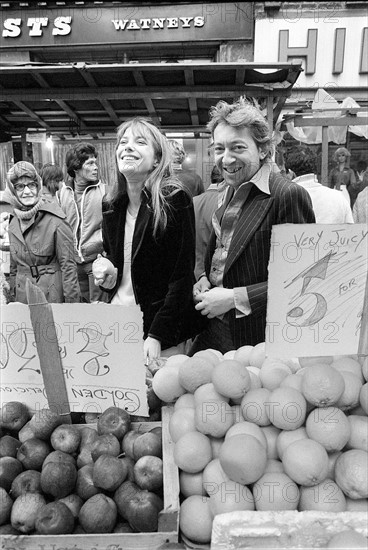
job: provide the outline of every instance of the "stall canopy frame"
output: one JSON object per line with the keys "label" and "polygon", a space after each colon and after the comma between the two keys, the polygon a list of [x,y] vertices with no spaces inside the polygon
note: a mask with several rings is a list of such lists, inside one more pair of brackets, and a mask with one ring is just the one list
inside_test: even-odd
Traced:
{"label": "stall canopy frame", "polygon": [[[342,108],[334,107],[330,109],[313,109],[303,113],[291,114],[287,114],[283,116],[281,129],[286,129],[286,123],[293,121],[295,127],[322,127],[322,147],[321,170],[321,183],[328,186],[328,127],[333,126],[361,126],[368,125],[368,116],[366,116],[367,108]],[[341,112],[341,116],[336,117],[336,111]],[[329,112],[334,113],[334,116],[328,116]]]}
{"label": "stall canopy frame", "polygon": [[62,63],[54,64],[27,62],[18,64],[0,63],[0,124],[4,132],[11,136],[23,135],[27,132],[45,132],[61,139],[82,135],[98,139],[114,132],[119,124],[126,119],[138,115],[150,117],[165,132],[193,132],[198,136],[205,131],[209,109],[221,99],[231,101],[240,96],[252,97],[260,101],[266,110],[269,123],[274,127],[287,98],[291,95],[293,87],[302,69],[300,63],[205,63],[115,64]]}

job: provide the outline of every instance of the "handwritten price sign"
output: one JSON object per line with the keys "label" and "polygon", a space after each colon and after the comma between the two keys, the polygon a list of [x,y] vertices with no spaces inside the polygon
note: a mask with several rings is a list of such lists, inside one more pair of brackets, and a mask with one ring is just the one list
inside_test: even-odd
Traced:
{"label": "handwritten price sign", "polygon": [[357,354],[359,341],[367,274],[368,234],[366,225],[360,224],[329,225],[315,224],[302,225],[286,224],[273,227],[269,274],[266,340],[266,353],[271,356],[288,357],[336,355]]}
{"label": "handwritten price sign", "polygon": [[[143,349],[142,313],[139,307],[127,307],[102,304],[53,304],[52,308],[59,352],[61,357],[71,411],[76,412],[100,412],[112,405],[125,409],[131,414],[148,416]],[[48,406],[36,345],[36,336],[49,342],[54,332],[45,324],[38,330],[33,331],[28,305],[12,304],[2,308],[0,373],[1,377],[0,397],[2,402],[15,401],[22,401],[35,410]]]}

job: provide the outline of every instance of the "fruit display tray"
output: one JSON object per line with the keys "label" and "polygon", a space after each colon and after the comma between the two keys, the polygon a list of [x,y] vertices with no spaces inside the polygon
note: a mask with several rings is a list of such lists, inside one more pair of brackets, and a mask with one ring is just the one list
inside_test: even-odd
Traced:
{"label": "fruit display tray", "polygon": [[[179,473],[173,457],[174,444],[171,439],[169,432],[169,421],[173,411],[172,407],[164,406],[162,410],[162,422],[132,422],[132,429],[144,433],[158,426],[162,427],[162,436],[164,475],[164,507],[159,516],[158,531],[147,533],[78,534],[62,535],[26,535],[22,536],[6,535],[1,536],[1,550],[138,550],[155,550],[161,545],[167,542],[178,542],[179,524]],[[93,423],[87,426],[94,427]]]}
{"label": "fruit display tray", "polygon": [[347,529],[354,529],[363,535],[368,536],[367,512],[336,512],[306,511],[302,512],[294,511],[245,511],[243,512],[233,512],[216,516],[213,523],[211,546],[211,550],[232,550],[250,548],[270,548],[274,549],[297,548],[325,548],[332,536]]}

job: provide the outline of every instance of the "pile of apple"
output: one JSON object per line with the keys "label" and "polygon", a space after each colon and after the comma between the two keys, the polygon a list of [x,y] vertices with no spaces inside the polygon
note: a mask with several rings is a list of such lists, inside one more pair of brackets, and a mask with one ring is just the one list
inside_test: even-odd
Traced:
{"label": "pile of apple", "polygon": [[108,408],[99,416],[95,424],[79,426],[63,423],[63,417],[47,408],[31,415],[27,407],[18,401],[3,404],[0,417],[0,534],[44,534],[157,532],[159,512],[163,509],[163,472],[161,427],[155,427],[145,433],[133,430],[131,417],[125,410],[115,407]]}

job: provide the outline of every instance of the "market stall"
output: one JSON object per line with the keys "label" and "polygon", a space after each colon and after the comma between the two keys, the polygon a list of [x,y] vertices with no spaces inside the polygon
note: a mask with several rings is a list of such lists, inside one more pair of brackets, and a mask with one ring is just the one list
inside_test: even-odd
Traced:
{"label": "market stall", "polygon": [[[363,225],[336,226],[310,225],[277,226],[274,230],[266,341],[254,346],[244,346],[223,354],[211,348],[190,357],[180,354],[145,367],[141,358],[140,309],[102,304],[49,305],[29,284],[29,303],[5,307],[2,325],[2,437],[0,441],[3,500],[3,548],[10,550],[21,540],[24,550],[55,547],[114,547],[154,549],[180,541],[186,548],[301,547],[325,547],[336,537],[348,536],[358,546],[368,535],[366,519],[368,496],[366,427],[368,419],[367,322],[367,234]],[[162,413],[160,422],[147,422],[148,387],[153,390]],[[17,476],[40,477],[42,492],[15,495],[24,488]],[[106,469],[99,475],[100,462],[106,461],[112,473],[121,459],[126,465],[123,475],[111,481]],[[48,463],[55,450],[59,452],[52,485],[47,482]],[[66,521],[59,523],[61,498],[74,509],[74,518],[61,506]],[[91,525],[88,510],[94,497],[98,503],[95,522]],[[78,431],[91,438],[88,444],[70,436]],[[70,473],[58,481],[58,470],[65,467]],[[39,453],[29,451],[36,437]],[[47,501],[49,509],[47,520],[41,513]],[[29,505],[36,505],[36,513],[30,518]],[[26,511],[21,512],[22,499],[28,502]],[[66,440],[56,435],[61,431],[67,432]]]}

